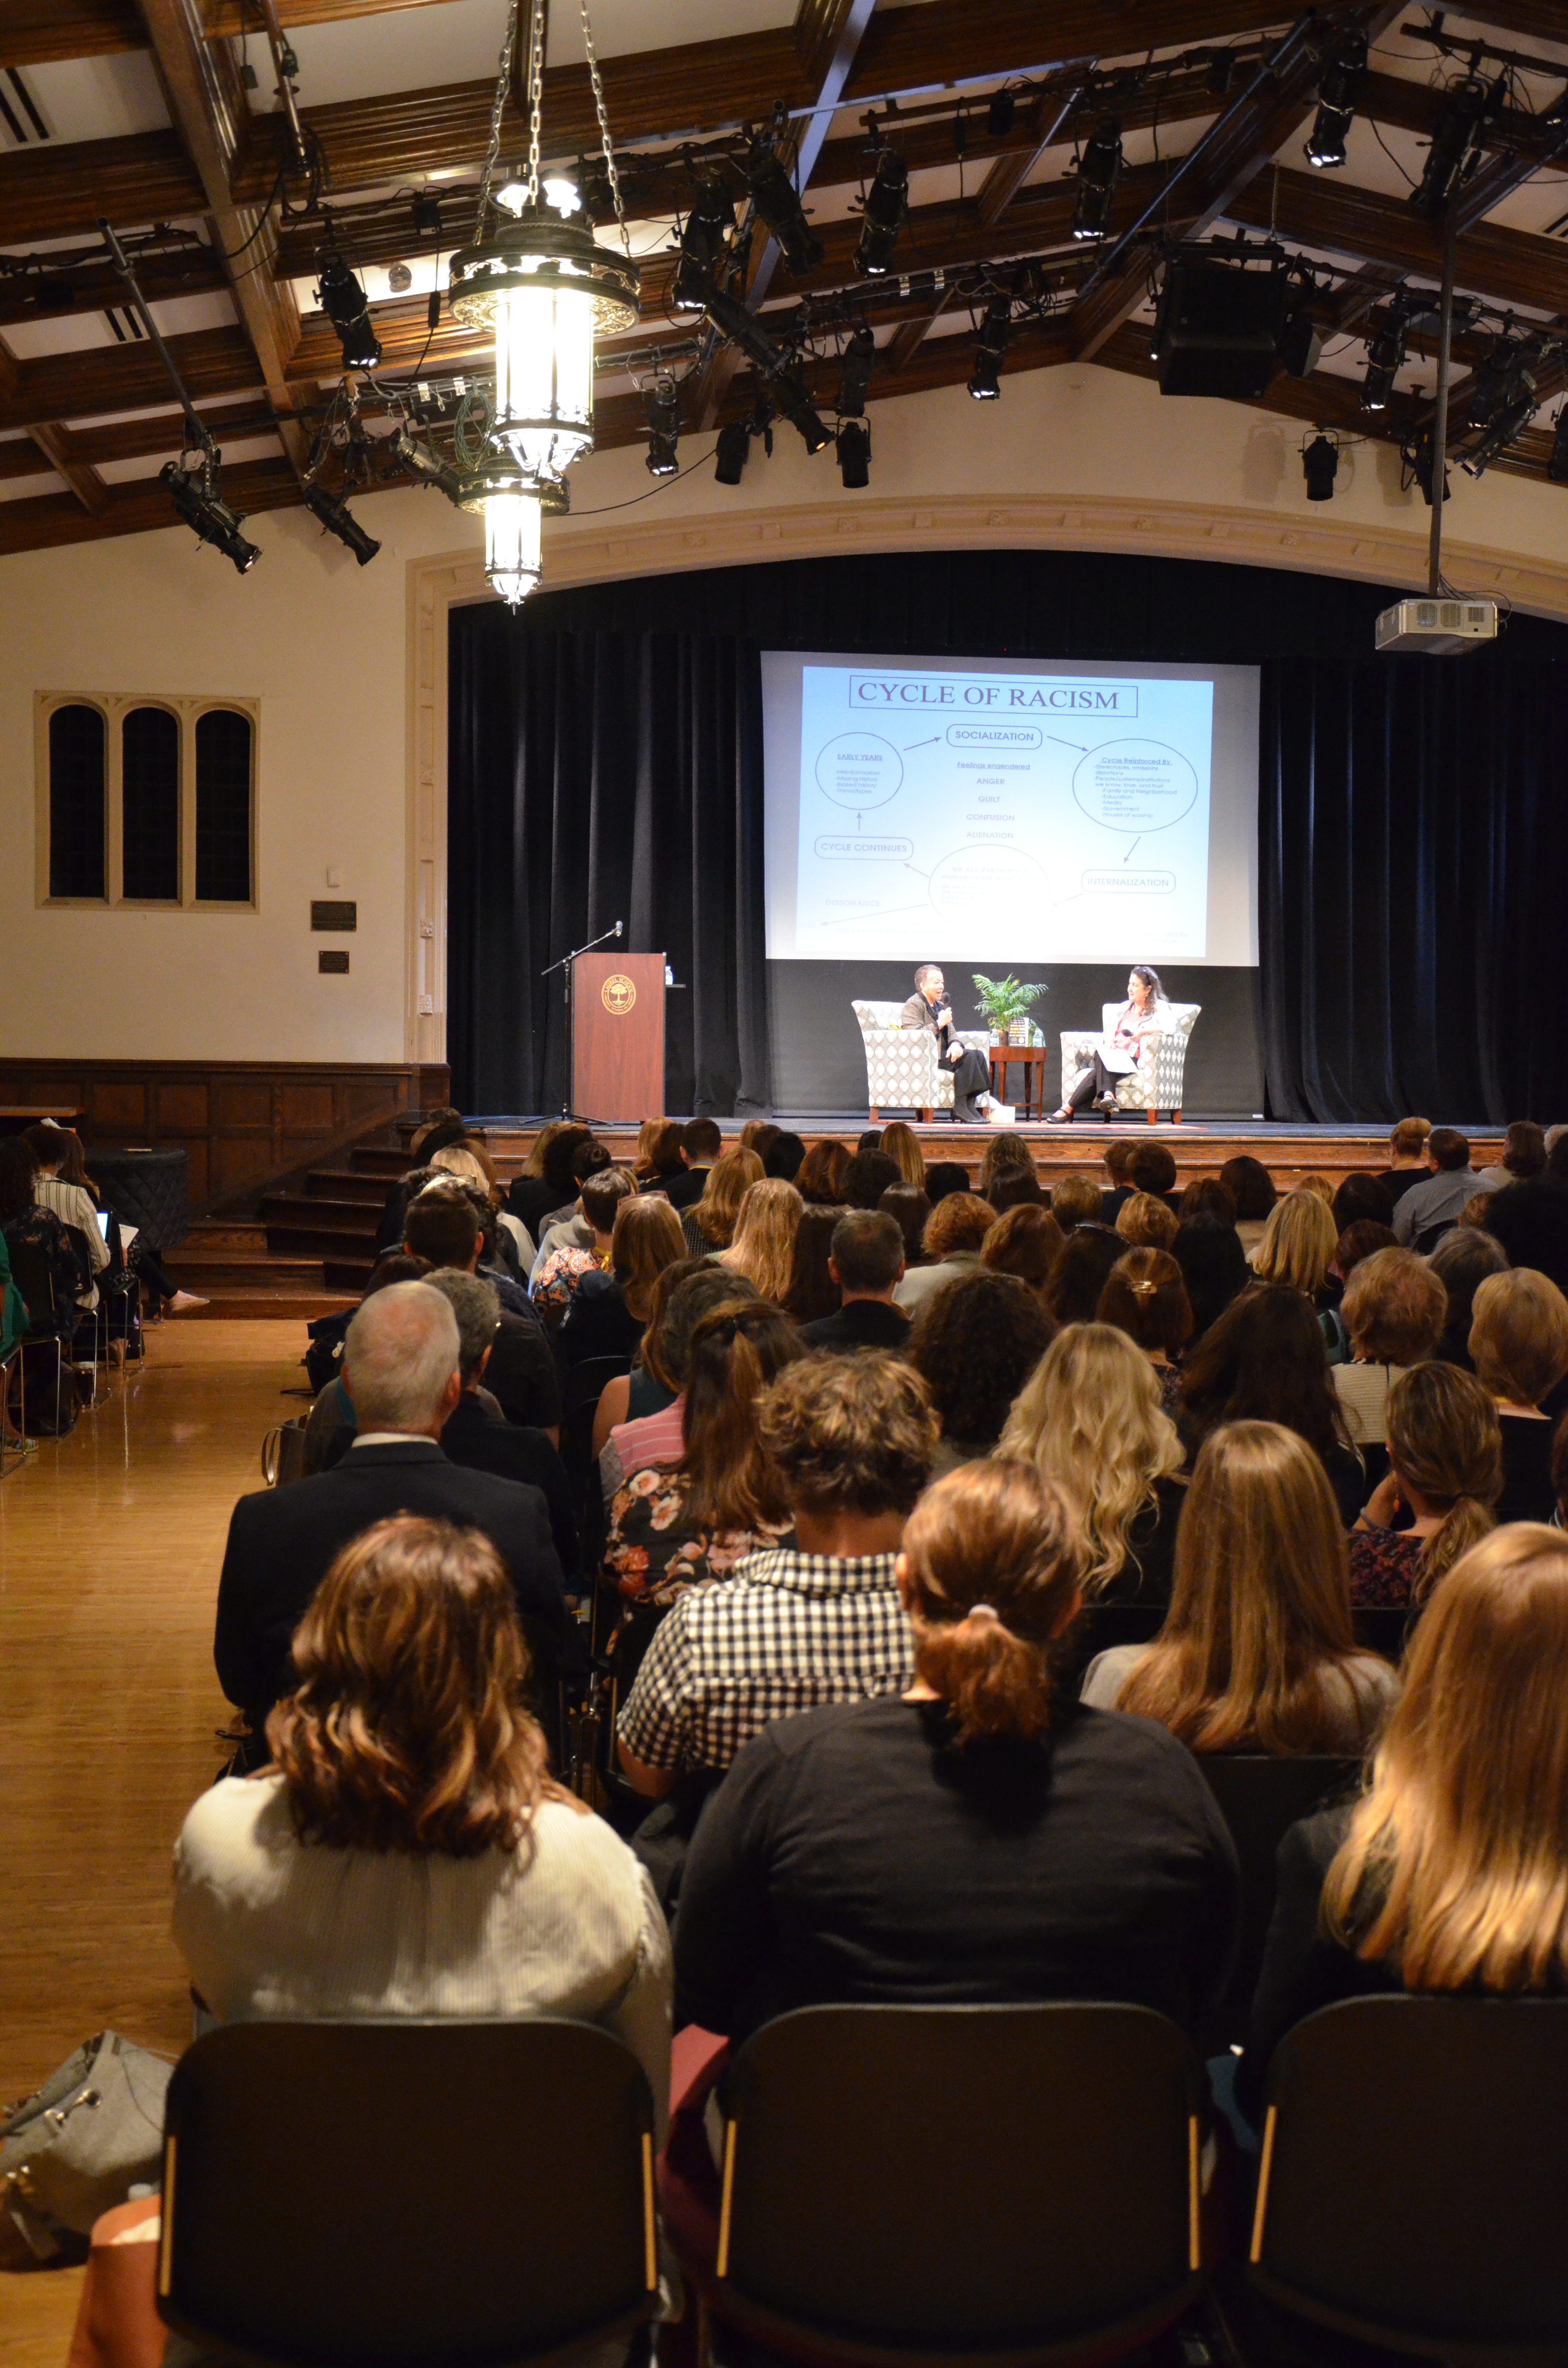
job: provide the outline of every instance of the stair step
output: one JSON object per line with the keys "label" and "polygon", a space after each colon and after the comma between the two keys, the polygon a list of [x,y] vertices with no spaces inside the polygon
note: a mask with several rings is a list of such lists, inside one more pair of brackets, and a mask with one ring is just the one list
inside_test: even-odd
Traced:
{"label": "stair step", "polygon": [[380,1212],[385,1205],[391,1179],[364,1174],[351,1169],[329,1168],[312,1170],[303,1181],[307,1197],[360,1203]]}
{"label": "stair step", "polygon": [[196,1221],[178,1247],[167,1255],[171,1258],[183,1258],[210,1252],[241,1258],[248,1253],[263,1258],[267,1254],[266,1229],[258,1221],[226,1219]]}
{"label": "stair step", "polygon": [[358,1231],[328,1225],[316,1228],[302,1221],[294,1220],[268,1227],[269,1258],[325,1259],[347,1258],[357,1264],[362,1259],[368,1269],[373,1259],[374,1241],[373,1227]]}
{"label": "stair step", "polygon": [[[181,1287],[204,1295],[217,1289],[253,1289],[266,1286],[318,1291],[323,1287],[324,1269],[320,1258],[267,1257],[264,1247],[259,1256],[250,1258],[210,1251],[190,1255],[182,1249],[165,1259],[173,1281]],[[349,1286],[335,1283],[327,1287],[340,1290]]]}
{"label": "stair step", "polygon": [[259,1284],[249,1288],[230,1287],[212,1291],[205,1306],[181,1315],[175,1322],[249,1319],[296,1319],[302,1323],[328,1315],[340,1313],[355,1304],[355,1296],[324,1289],[308,1290]]}
{"label": "stair step", "polygon": [[261,1212],[269,1240],[274,1239],[279,1227],[302,1227],[314,1233],[337,1232],[374,1238],[382,1212],[373,1204],[360,1200],[341,1200],[324,1194],[292,1193],[268,1195],[263,1201]]}
{"label": "stair step", "polygon": [[355,1173],[362,1177],[373,1177],[392,1182],[408,1171],[411,1162],[406,1149],[399,1145],[358,1145],[350,1153],[350,1165]]}
{"label": "stair step", "polygon": [[362,1295],[373,1268],[374,1261],[367,1257],[363,1261],[330,1257],[323,1259],[319,1269],[327,1289],[351,1293],[357,1299]]}

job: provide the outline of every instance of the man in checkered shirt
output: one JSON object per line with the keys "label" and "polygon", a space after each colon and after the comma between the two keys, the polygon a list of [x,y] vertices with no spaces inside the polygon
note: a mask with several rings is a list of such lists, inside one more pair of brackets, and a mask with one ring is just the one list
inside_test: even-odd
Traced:
{"label": "man in checkered shirt", "polygon": [[783,1474],[799,1543],[750,1554],[727,1580],[684,1592],[657,1630],[618,1723],[618,1756],[631,1785],[651,1799],[665,1796],[686,1770],[726,1769],[746,1741],[771,1722],[823,1704],[903,1692],[913,1679],[913,1641],[893,1574],[905,1520],[928,1479],[938,1434],[923,1383],[911,1368],[884,1354],[798,1360],[757,1400],[761,1440]]}

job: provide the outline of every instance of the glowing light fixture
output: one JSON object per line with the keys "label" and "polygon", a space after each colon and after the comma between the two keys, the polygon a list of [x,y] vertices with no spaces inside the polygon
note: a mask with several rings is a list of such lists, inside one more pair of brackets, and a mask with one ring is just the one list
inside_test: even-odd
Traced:
{"label": "glowing light fixture", "polygon": [[542,525],[545,515],[564,515],[570,505],[565,484],[535,477],[505,454],[496,453],[467,475],[458,507],[483,516],[485,530],[485,573],[494,588],[511,607],[517,607],[537,586],[542,572]]}

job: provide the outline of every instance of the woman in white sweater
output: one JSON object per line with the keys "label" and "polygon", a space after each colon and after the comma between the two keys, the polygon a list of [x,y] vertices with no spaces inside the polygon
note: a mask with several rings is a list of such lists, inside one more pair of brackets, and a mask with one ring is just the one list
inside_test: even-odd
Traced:
{"label": "woman in white sweater", "polygon": [[218,2020],[396,2016],[497,2018],[537,2013],[596,2022],[623,2039],[643,2063],[662,2134],[668,2093],[671,1981],[667,1930],[645,1875],[623,1841],[548,1777],[544,1736],[522,1703],[528,1656],[505,1565],[482,1534],[406,1514],[377,1524],[343,1550],[316,1593],[293,1639],[299,1686],[273,1710],[267,1729],[275,1764],[249,1778],[221,1781],[191,1807],[176,1845],[174,1930],[198,1995]]}

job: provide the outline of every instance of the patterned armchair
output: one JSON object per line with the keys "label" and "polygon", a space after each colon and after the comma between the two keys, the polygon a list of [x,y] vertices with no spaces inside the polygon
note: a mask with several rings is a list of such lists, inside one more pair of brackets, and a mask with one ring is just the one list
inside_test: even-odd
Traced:
{"label": "patterned armchair", "polygon": [[[1154,1124],[1160,1109],[1169,1110],[1174,1123],[1181,1122],[1186,1049],[1201,1006],[1170,1003],[1170,1025],[1148,1037],[1140,1067],[1116,1080],[1116,1099],[1119,1110],[1144,1110],[1149,1122]],[[1065,1101],[1102,1039],[1112,1031],[1124,1005],[1117,1003],[1103,1006],[1101,1031],[1062,1031],[1061,1039],[1062,1076],[1062,1098]]]}
{"label": "patterned armchair", "polygon": [[[867,1064],[869,1119],[879,1123],[884,1109],[913,1109],[928,1123],[937,1109],[952,1109],[954,1097],[951,1069],[937,1063],[936,1037],[931,1030],[900,1028],[901,1003],[855,1000],[851,1004],[862,1033]],[[959,1042],[989,1056],[989,1030],[958,1031]]]}

